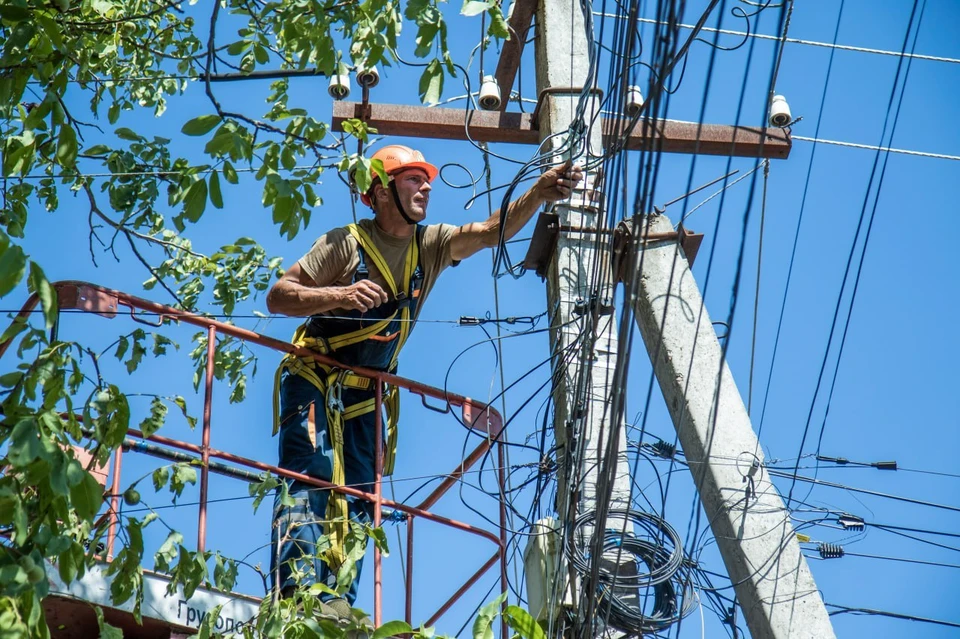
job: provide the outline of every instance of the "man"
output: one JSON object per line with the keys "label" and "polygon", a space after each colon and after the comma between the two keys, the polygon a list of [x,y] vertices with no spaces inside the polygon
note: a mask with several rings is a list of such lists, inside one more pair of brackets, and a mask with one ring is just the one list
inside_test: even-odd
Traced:
{"label": "man", "polygon": [[[484,222],[456,226],[448,224],[423,225],[437,168],[426,162],[421,153],[404,146],[389,145],[376,152],[372,158],[382,160],[389,182],[383,185],[378,178],[360,199],[374,210],[374,218],[328,232],[270,289],[266,302],[270,312],[309,318],[294,336],[294,343],[328,354],[346,366],[359,366],[393,372],[398,354],[440,272],[485,248],[497,246],[501,235],[499,210]],[[278,370],[279,402],[274,431],[279,433],[280,467],[373,493],[375,454],[374,390],[371,381],[348,372],[317,365],[312,359],[287,356]],[[336,585],[336,570],[343,562],[348,519],[364,524],[372,518],[372,504],[331,491],[314,489],[295,481],[288,488],[295,505],[282,505],[279,492],[275,504],[270,568],[280,592],[287,595],[297,583]],[[567,198],[582,176],[580,168],[569,164],[548,169],[525,194],[509,205],[503,237],[510,240],[544,203]],[[384,474],[392,472],[399,402],[395,387],[384,393],[387,429]],[[352,606],[357,593],[360,566],[345,598]]]}

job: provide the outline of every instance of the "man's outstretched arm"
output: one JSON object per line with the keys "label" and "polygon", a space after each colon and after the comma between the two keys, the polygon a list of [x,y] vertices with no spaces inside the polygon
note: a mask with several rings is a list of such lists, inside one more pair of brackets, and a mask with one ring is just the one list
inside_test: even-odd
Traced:
{"label": "man's outstretched arm", "polygon": [[303,317],[337,309],[366,311],[379,306],[388,300],[387,294],[381,287],[369,280],[361,280],[348,286],[318,286],[310,276],[304,272],[299,263],[295,263],[271,288],[267,296],[266,302],[269,313]]}
{"label": "man's outstretched arm", "polygon": [[[503,235],[505,240],[511,239],[530,219],[542,204],[568,198],[576,185],[583,177],[581,167],[568,163],[550,169],[542,174],[531,188],[508,206]],[[497,246],[501,236],[500,212],[499,210],[484,222],[466,224],[457,229],[451,240],[451,256],[454,261],[462,260],[473,255],[483,249]]]}

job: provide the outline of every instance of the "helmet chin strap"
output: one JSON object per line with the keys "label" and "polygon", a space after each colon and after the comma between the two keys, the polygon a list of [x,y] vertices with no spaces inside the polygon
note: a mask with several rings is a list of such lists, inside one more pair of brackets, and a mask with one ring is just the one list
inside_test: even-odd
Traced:
{"label": "helmet chin strap", "polygon": [[389,182],[389,187],[393,197],[396,207],[402,218],[406,221],[408,225],[415,225],[418,223],[410,217],[406,212],[401,202],[395,180],[391,179]]}

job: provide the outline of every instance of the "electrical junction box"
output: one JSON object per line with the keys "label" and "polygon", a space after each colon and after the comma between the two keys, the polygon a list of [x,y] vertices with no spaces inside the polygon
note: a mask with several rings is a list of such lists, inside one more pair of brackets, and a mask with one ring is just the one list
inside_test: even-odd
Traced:
{"label": "electrical junction box", "polygon": [[555,518],[549,517],[537,521],[533,526],[524,553],[524,561],[527,597],[531,614],[539,621],[546,621],[556,616],[562,607],[572,608],[574,604],[574,590],[571,586],[563,555],[559,522]]}

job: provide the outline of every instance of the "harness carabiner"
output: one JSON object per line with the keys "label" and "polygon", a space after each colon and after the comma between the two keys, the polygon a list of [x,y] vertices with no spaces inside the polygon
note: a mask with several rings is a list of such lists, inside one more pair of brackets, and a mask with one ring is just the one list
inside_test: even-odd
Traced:
{"label": "harness carabiner", "polygon": [[335,411],[341,414],[345,413],[345,406],[342,400],[343,378],[346,374],[346,370],[340,370],[336,375],[335,380],[329,385],[327,396],[327,406],[328,410]]}

